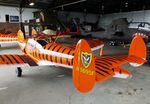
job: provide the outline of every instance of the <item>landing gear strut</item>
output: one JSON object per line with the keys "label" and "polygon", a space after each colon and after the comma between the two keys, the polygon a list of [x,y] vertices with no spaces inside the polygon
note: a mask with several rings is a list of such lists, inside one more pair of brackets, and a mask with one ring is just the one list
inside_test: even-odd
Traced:
{"label": "landing gear strut", "polygon": [[17,77],[21,77],[22,75],[22,71],[21,67],[17,67],[16,72]]}

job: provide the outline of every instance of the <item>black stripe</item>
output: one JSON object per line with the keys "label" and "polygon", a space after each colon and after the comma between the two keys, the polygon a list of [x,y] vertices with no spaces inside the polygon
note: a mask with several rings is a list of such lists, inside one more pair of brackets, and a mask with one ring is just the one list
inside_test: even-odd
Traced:
{"label": "black stripe", "polygon": [[12,65],[13,63],[10,58],[6,55],[5,56],[11,63]]}
{"label": "black stripe", "polygon": [[42,56],[44,60],[45,59],[44,54],[43,52]]}
{"label": "black stripe", "polygon": [[106,58],[108,59],[101,59],[103,60],[107,60],[113,62],[114,63],[118,63],[112,59]]}
{"label": "black stripe", "polygon": [[19,65],[20,62],[12,55],[11,56]]}
{"label": "black stripe", "polygon": [[1,60],[5,62],[3,57],[0,55],[0,58],[3,59]]}
{"label": "black stripe", "polygon": [[48,54],[46,54],[46,60],[48,60]]}
{"label": "black stripe", "polygon": [[110,67],[110,65],[109,64],[98,61],[94,61],[97,63],[99,63],[107,66]]}
{"label": "black stripe", "polygon": [[68,53],[69,56],[72,49],[70,49]]}
{"label": "black stripe", "polygon": [[57,64],[57,56],[55,56],[55,61]]}
{"label": "black stripe", "polygon": [[110,69],[106,67],[96,63],[96,65],[105,69],[110,70]]}
{"label": "black stripe", "polygon": [[106,61],[104,62],[110,63],[111,61],[112,63],[110,64],[115,63],[117,62],[112,62],[113,61],[109,60],[101,59],[101,61]]}
{"label": "black stripe", "polygon": [[96,68],[102,71],[107,74],[111,75],[111,74],[107,72],[107,71],[100,68],[96,66]]}
{"label": "black stripe", "polygon": [[70,61],[72,60],[69,61],[68,59],[68,63],[69,67],[71,65]]}
{"label": "black stripe", "polygon": [[68,58],[66,58],[66,62],[69,66],[68,62],[69,64]]}
{"label": "black stripe", "polygon": [[60,62],[62,65],[62,57],[60,57]]}
{"label": "black stripe", "polygon": [[74,56],[74,51],[72,55]]}
{"label": "black stripe", "polygon": [[59,51],[62,47],[61,45],[58,49],[57,51],[56,49],[56,52],[60,52]]}
{"label": "black stripe", "polygon": [[53,52],[57,46],[57,45],[53,47],[52,50]]}
{"label": "black stripe", "polygon": [[50,60],[52,63],[52,55],[50,55]]}
{"label": "black stripe", "polygon": [[22,57],[18,56],[24,63],[25,61]]}
{"label": "black stripe", "polygon": [[53,45],[52,43],[48,48],[47,50],[49,50]]}
{"label": "black stripe", "polygon": [[73,66],[73,59],[71,59],[71,63]]}
{"label": "black stripe", "polygon": [[121,68],[119,72],[121,75],[122,73]]}
{"label": "black stripe", "polygon": [[118,61],[123,61],[123,59],[118,58],[120,57],[115,58],[117,57],[111,57],[108,59],[114,59]]}
{"label": "black stripe", "polygon": [[40,54],[41,53],[38,53],[39,59],[41,59]]}
{"label": "black stripe", "polygon": [[105,76],[105,75],[97,71],[96,70],[97,73],[103,76]]}
{"label": "black stripe", "polygon": [[114,72],[114,68],[112,68],[113,73]]}
{"label": "black stripe", "polygon": [[68,48],[64,48],[66,49],[63,49],[62,53],[64,53],[64,51]]}
{"label": "black stripe", "polygon": [[100,61],[106,62],[107,64],[112,65],[113,65],[113,64],[105,60],[95,60],[99,62]]}

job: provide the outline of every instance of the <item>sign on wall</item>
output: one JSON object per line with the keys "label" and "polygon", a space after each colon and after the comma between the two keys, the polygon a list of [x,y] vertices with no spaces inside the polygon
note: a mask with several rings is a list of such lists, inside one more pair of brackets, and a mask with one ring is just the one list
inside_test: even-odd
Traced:
{"label": "sign on wall", "polygon": [[19,16],[11,16],[10,14],[9,18],[9,22],[12,23],[18,23],[19,21]]}

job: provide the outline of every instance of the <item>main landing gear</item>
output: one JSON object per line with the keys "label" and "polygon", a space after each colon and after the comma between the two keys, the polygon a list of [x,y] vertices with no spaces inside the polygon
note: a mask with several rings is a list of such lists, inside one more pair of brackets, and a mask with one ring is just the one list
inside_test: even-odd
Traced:
{"label": "main landing gear", "polygon": [[16,72],[17,77],[21,77],[22,75],[22,71],[21,67],[17,67]]}

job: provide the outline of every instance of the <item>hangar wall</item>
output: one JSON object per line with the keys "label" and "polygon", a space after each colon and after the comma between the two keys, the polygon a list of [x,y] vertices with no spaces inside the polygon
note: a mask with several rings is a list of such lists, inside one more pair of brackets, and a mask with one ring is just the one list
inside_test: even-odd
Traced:
{"label": "hangar wall", "polygon": [[[19,8],[13,7],[0,6],[0,22],[6,22],[5,16],[6,14],[14,16],[19,16],[19,10],[18,12]],[[24,22],[26,20],[33,19],[33,13],[31,13],[38,10],[36,9],[32,9],[26,8],[28,9],[24,9],[24,11],[22,15],[22,22]]]}
{"label": "hangar wall", "polygon": [[150,10],[144,10],[142,11],[135,11],[131,12],[119,13],[107,14],[102,16],[100,21],[99,25],[105,28],[107,28],[111,22],[113,20],[121,18],[127,18],[128,22],[132,21],[133,22],[150,22]]}
{"label": "hangar wall", "polygon": [[[99,26],[101,26],[105,28],[106,29],[110,24],[112,20],[120,18],[127,18],[128,21],[131,22],[129,21],[138,22],[150,22],[150,10],[145,10],[141,11],[128,12],[122,13],[116,13],[103,15],[100,17]],[[84,13],[74,12],[59,12],[58,15],[60,19],[66,21],[67,19],[67,21],[72,17],[79,17],[82,23],[84,19]],[[98,14],[87,14],[86,19],[87,22],[90,22],[95,23],[98,17]]]}
{"label": "hangar wall", "polygon": [[[99,23],[99,27],[101,27],[105,29],[107,31],[103,32],[90,32],[95,36],[101,38],[110,38],[108,39],[112,38],[112,34],[114,34],[110,31],[109,27],[110,29],[110,25],[113,19],[114,20],[121,18],[127,18],[128,22],[149,22],[150,24],[150,10],[143,10],[141,11],[126,12],[122,13],[117,13],[102,15],[100,18]],[[81,21],[81,23],[83,22],[84,18],[84,13],[72,12],[63,12],[65,13],[60,13],[59,15],[61,19],[66,20],[68,20],[73,17],[79,17]],[[95,23],[98,18],[98,14],[87,14],[86,19],[87,22],[90,22]],[[123,34],[127,34],[124,36],[129,38],[130,36],[131,38],[132,32],[130,31],[125,31],[127,30],[123,31],[126,32]]]}
{"label": "hangar wall", "polygon": [[[76,12],[71,12],[62,11],[58,12],[58,18],[66,22],[67,21],[68,21],[72,18],[78,18],[76,17],[80,18],[80,20],[81,24],[84,20],[84,16],[85,14],[84,13]],[[88,14],[90,13],[87,14],[85,20],[86,18],[87,22],[90,22],[95,23],[98,18],[98,15],[94,14]]]}
{"label": "hangar wall", "polygon": [[[6,22],[6,15],[8,15],[8,17],[11,16],[19,16],[19,8],[15,7],[12,7],[0,6],[0,31],[1,33],[5,32],[9,32],[16,33],[18,31],[19,27],[19,22]],[[34,18],[33,16],[33,12],[36,11],[37,11],[37,9],[33,9],[25,8],[27,9],[23,9],[22,18],[22,22],[26,22],[25,21],[29,22],[29,20]],[[10,21],[10,18],[9,19]]]}

